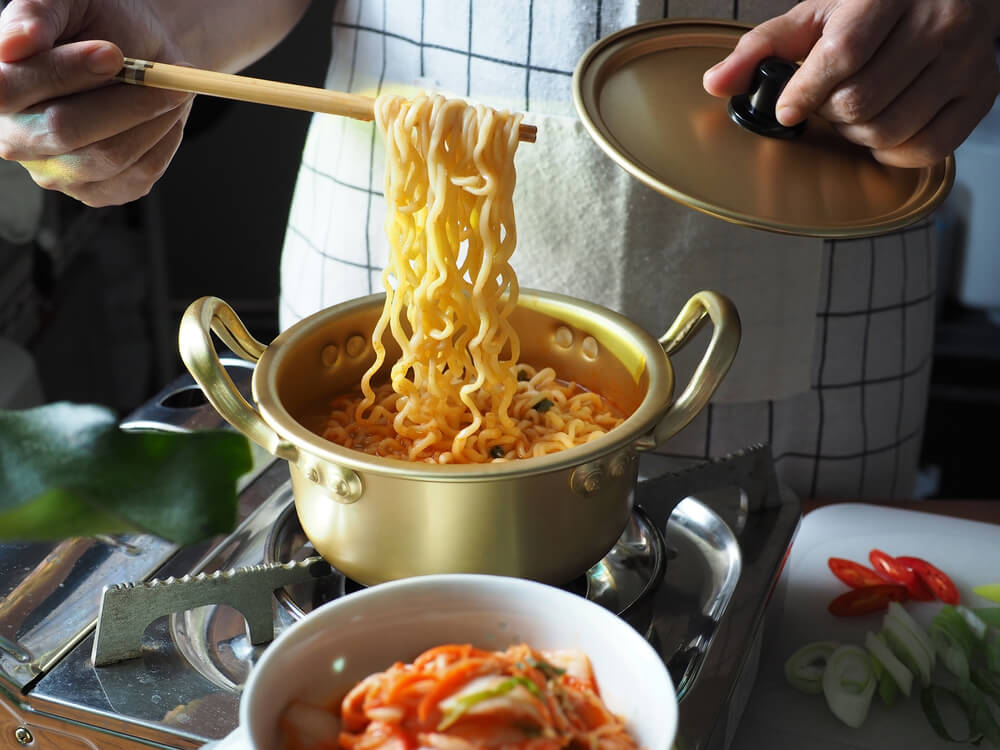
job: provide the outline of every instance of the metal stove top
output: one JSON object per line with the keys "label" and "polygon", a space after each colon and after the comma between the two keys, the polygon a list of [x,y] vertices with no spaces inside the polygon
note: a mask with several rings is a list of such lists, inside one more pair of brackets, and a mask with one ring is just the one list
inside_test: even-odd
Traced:
{"label": "metal stove top", "polygon": [[[60,747],[134,748],[139,747],[193,748],[226,735],[236,726],[240,690],[252,665],[272,637],[314,607],[334,597],[348,595],[358,586],[315,557],[294,516],[287,466],[257,452],[255,470],[241,481],[240,526],[226,538],[192,548],[178,548],[151,536],[68,541],[58,545],[0,545],[0,709],[0,745],[46,743]],[[756,675],[764,612],[800,518],[799,502],[777,485],[768,448],[759,445],[719,460],[679,470],[654,456],[643,456],[634,516],[618,543],[600,563],[567,587],[620,614],[650,640],[669,668],[681,699],[677,750],[728,747]],[[125,429],[202,429],[221,425],[192,380],[184,376],[123,422]],[[237,384],[249,395],[250,368],[238,359],[225,363]]]}

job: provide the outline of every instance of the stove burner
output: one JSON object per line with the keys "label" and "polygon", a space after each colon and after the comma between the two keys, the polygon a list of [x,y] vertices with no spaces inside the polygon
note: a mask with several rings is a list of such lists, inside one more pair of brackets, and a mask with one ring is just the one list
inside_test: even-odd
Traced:
{"label": "stove burner", "polygon": [[[651,601],[664,575],[668,551],[660,531],[641,508],[636,508],[619,540],[603,559],[584,574],[562,587],[567,590],[587,598],[621,616],[640,632],[648,636],[652,619]],[[296,621],[317,607],[336,598],[361,590],[364,586],[335,570],[331,575],[304,583],[287,586],[275,592],[280,606]],[[317,555],[301,528],[293,503],[289,503],[281,512],[273,526],[264,549],[265,562],[285,562],[302,560]]]}

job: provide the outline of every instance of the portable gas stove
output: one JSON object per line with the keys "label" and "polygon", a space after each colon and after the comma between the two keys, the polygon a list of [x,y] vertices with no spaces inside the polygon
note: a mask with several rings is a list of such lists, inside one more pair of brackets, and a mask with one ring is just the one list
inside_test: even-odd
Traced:
{"label": "portable gas stove", "polygon": [[[240,525],[230,536],[183,549],[148,535],[70,540],[56,545],[8,544],[0,546],[0,723],[0,746],[128,749],[145,747],[194,748],[228,734],[237,724],[241,688],[251,668],[273,636],[318,605],[360,588],[316,556],[297,523],[286,464],[256,449],[254,470],[240,480]],[[655,456],[643,455],[633,517],[619,541],[602,561],[566,587],[618,613],[650,640],[670,670],[680,699],[677,750],[728,748],[756,675],[765,611],[800,519],[799,501],[777,484],[768,447],[755,446],[724,458],[675,471]],[[196,430],[223,426],[194,381],[184,375],[124,421],[124,429]],[[249,397],[250,366],[238,359],[224,362],[239,388]]]}

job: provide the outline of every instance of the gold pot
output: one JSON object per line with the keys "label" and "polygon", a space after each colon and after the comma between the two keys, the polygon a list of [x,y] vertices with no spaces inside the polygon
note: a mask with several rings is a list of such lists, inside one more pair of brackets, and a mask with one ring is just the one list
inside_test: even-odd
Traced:
{"label": "gold pot", "polygon": [[[430,573],[471,572],[516,576],[559,584],[572,580],[602,558],[618,539],[631,515],[639,452],[655,448],[690,422],[708,401],[734,360],[740,337],[739,316],[729,299],[706,290],[693,295],[658,341],[628,319],[605,308],[562,295],[523,289],[511,320],[521,339],[521,361],[539,367],[552,366],[561,379],[574,381],[604,396],[629,417],[600,439],[547,456],[490,464],[438,465],[375,457],[334,444],[320,437],[331,396],[354,390],[374,357],[370,336],[383,307],[383,294],[361,298],[330,307],[296,323],[267,346],[251,337],[231,307],[218,298],[206,297],[192,303],[181,320],[179,339],[182,360],[220,414],[240,432],[289,464],[297,513],[304,531],[318,552],[341,572],[365,585]],[[682,393],[673,400],[674,376],[669,357],[708,319],[715,327],[701,362]],[[209,331],[214,331],[234,353],[256,364],[252,382],[256,410],[240,395],[215,354]],[[386,339],[388,364],[398,356]]]}

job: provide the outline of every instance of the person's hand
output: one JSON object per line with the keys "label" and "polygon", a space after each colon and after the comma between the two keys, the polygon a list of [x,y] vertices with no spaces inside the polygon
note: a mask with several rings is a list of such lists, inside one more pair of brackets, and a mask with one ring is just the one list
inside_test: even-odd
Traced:
{"label": "person's hand", "polygon": [[112,82],[113,76],[121,69],[125,55],[183,65],[183,57],[163,23],[144,2],[116,0],[12,0],[0,15],[0,157],[20,162],[41,187],[60,191],[92,206],[118,205],[144,196],[162,175],[180,143],[192,100],[191,95]]}
{"label": "person's hand", "polygon": [[704,74],[704,88],[715,96],[729,96],[747,91],[756,65],[767,56],[802,62],[777,101],[776,114],[782,125],[794,125],[813,112],[830,121],[845,138],[869,148],[878,161],[897,166],[926,166],[939,162],[961,144],[990,109],[1000,89],[1000,80],[994,43],[1000,32],[1000,3],[996,0],[804,0],[783,15],[766,21],[743,35],[731,55]]}

